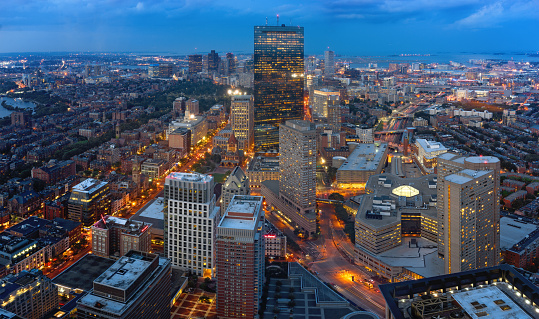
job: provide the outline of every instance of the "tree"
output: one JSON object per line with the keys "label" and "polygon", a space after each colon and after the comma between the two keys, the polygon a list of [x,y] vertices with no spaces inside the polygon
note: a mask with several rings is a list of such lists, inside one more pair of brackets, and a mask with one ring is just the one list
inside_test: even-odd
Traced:
{"label": "tree", "polygon": [[328,199],[340,201],[344,201],[345,200],[343,195],[339,193],[333,193],[328,196]]}

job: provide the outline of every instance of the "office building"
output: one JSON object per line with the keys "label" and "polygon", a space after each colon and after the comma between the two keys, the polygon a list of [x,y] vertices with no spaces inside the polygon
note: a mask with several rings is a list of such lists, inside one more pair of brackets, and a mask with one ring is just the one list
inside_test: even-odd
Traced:
{"label": "office building", "polygon": [[110,214],[111,204],[110,184],[94,179],[89,178],[73,187],[68,203],[68,215],[69,219],[75,221],[83,223],[84,226],[91,226],[102,215],[104,216]]}
{"label": "office building", "polygon": [[234,74],[236,71],[236,63],[235,59],[234,54],[229,52],[229,53],[226,54],[227,67],[226,74],[229,75]]}
{"label": "office building", "polygon": [[252,95],[236,95],[231,97],[231,110],[230,121],[232,130],[237,140],[238,140],[239,148],[245,152],[249,152],[253,150],[254,144],[254,103]]}
{"label": "office building", "polygon": [[92,237],[92,253],[99,256],[106,257],[118,257],[123,256],[131,250],[135,250],[145,252],[150,252],[151,248],[151,224],[112,216],[105,216],[100,219],[91,227]]}
{"label": "office building", "polygon": [[173,64],[168,64],[168,63],[166,64],[159,64],[159,77],[162,78],[170,78],[174,75],[175,67]]}
{"label": "office building", "polygon": [[[473,170],[487,170],[492,171],[493,184],[492,189],[481,195],[488,197],[492,210],[488,214],[481,216],[487,219],[481,221],[493,226],[496,233],[487,236],[491,242],[489,249],[496,249],[500,255],[500,240],[499,231],[500,225],[499,200],[499,190],[500,180],[499,173],[501,168],[500,159],[490,156],[486,156],[464,157],[453,153],[448,152],[442,154],[437,157],[437,165],[436,169],[438,178],[437,202],[438,218],[438,252],[443,258],[447,252],[446,241],[447,237],[445,219],[446,221],[446,212],[449,208],[446,206],[450,203],[444,198],[448,190],[446,186],[445,177],[459,172],[466,169]],[[477,199],[482,201],[487,199]]]}
{"label": "office building", "polygon": [[249,181],[247,177],[241,167],[236,166],[232,172],[228,177],[222,187],[221,198],[221,215],[225,212],[232,198],[236,195],[249,195],[250,191],[249,185]]}
{"label": "office building", "polygon": [[279,181],[268,181],[262,182],[261,193],[269,204],[275,207],[300,228],[310,236],[316,231],[316,184],[315,180],[316,174],[316,131],[315,124],[307,121],[297,120],[288,120],[279,127],[280,139]]}
{"label": "office building", "polygon": [[537,318],[539,313],[539,288],[533,284],[529,279],[510,265],[499,265],[499,266],[448,274],[410,281],[380,285],[380,290],[385,300],[385,319],[401,319],[416,318],[420,319],[443,318],[509,318],[527,319]]}
{"label": "office building", "polygon": [[[387,143],[380,143],[349,143],[348,147],[351,153],[343,163],[338,167],[337,174],[337,183],[339,188],[362,188],[370,176],[381,173],[386,164],[388,153],[389,152]],[[332,165],[337,166],[335,160]]]}
{"label": "office building", "polygon": [[173,132],[179,128],[183,128],[188,129],[191,133],[191,146],[195,145],[203,139],[206,135],[208,131],[208,124],[205,116],[196,116],[192,114],[187,110],[183,119],[179,118],[173,121],[169,125],[167,132],[167,137]]}
{"label": "office building", "polygon": [[246,196],[236,195],[232,199],[217,228],[216,251],[217,299],[217,310],[219,318],[253,318],[257,316],[259,302],[262,292],[262,288],[264,281],[265,264],[264,241],[264,212],[262,208],[263,196]]}
{"label": "office building", "polygon": [[58,307],[59,303],[58,294],[58,288],[52,283],[50,279],[43,275],[41,271],[37,269],[32,269],[29,271],[25,270],[15,275],[8,275],[0,280],[0,284],[2,288],[0,292],[0,300],[2,308],[17,315],[27,319],[40,319],[49,314]]}
{"label": "office building", "polygon": [[445,209],[443,222],[445,229],[444,235],[445,251],[444,257],[445,273],[453,273],[498,265],[500,259],[499,212],[496,217],[496,209],[499,205],[498,194],[493,194],[495,187],[494,171],[490,170],[476,170],[466,169],[444,177],[443,199]]}
{"label": "office building", "polygon": [[186,98],[182,96],[177,98],[173,101],[173,111],[177,112],[178,113],[182,113],[185,111],[186,107]]}
{"label": "office building", "polygon": [[96,279],[93,282],[93,289],[77,301],[77,318],[86,319],[102,318],[117,319],[139,318],[156,319],[170,319],[171,295],[171,261],[153,254],[135,251],[130,251],[116,262]]}
{"label": "office building", "polygon": [[334,55],[335,55],[334,51],[329,51],[329,50],[324,52],[324,76],[329,77],[330,77],[334,76],[335,70],[335,66]]}
{"label": "office building", "polygon": [[328,118],[328,105],[340,105],[340,93],[337,91],[331,91],[327,89],[322,89],[320,90],[314,90],[313,97],[313,102],[312,104],[313,108],[313,112],[324,118]]}
{"label": "office building", "polygon": [[374,143],[374,129],[373,127],[363,126],[359,126],[357,127],[356,128],[356,134],[361,142],[362,143]]}
{"label": "office building", "polygon": [[219,68],[220,60],[218,53],[215,52],[215,50],[211,50],[211,52],[207,55],[208,57],[208,74],[217,73]]}
{"label": "office building", "polygon": [[214,193],[214,180],[212,176],[208,175],[184,173],[172,173],[166,177],[164,188],[164,248],[165,256],[172,260],[172,264],[198,275],[206,277],[213,277],[215,268],[214,249],[215,228],[219,218],[219,207],[215,206],[216,197]]}
{"label": "office building", "polygon": [[278,149],[279,139],[279,133],[278,128],[279,124],[292,119],[303,119],[304,101],[304,27],[292,26],[254,26],[254,69],[255,137],[255,146],[256,150]]}
{"label": "office building", "polygon": [[444,145],[439,142],[426,140],[427,139],[416,139],[415,144],[417,148],[417,154],[416,158],[420,164],[426,172],[433,173],[435,168],[437,164],[437,157],[442,154],[448,151]]}
{"label": "office building", "polygon": [[186,103],[186,114],[187,112],[191,115],[199,115],[200,112],[199,107],[199,101],[195,99],[189,99]]}
{"label": "office building", "polygon": [[202,72],[203,67],[202,66],[202,55],[194,54],[196,55],[189,55],[188,60],[188,66],[189,74],[194,74]]}
{"label": "office building", "polygon": [[186,155],[190,152],[191,144],[191,131],[186,128],[178,128],[170,133],[168,137],[169,141],[169,148],[173,148],[178,150],[180,154],[180,158]]}
{"label": "office building", "polygon": [[148,77],[153,78],[159,77],[159,64],[150,64],[148,67]]}
{"label": "office building", "polygon": [[279,156],[257,156],[251,160],[247,168],[247,175],[249,182],[251,195],[260,195],[261,189],[261,183],[265,181],[272,180],[279,180]]}
{"label": "office building", "polygon": [[338,100],[329,100],[328,103],[327,107],[328,113],[327,122],[331,128],[332,132],[336,133],[341,132],[341,121],[342,123],[341,106]]}
{"label": "office building", "polygon": [[150,181],[157,179],[164,173],[167,167],[166,166],[166,161],[162,159],[157,159],[149,158],[151,159],[146,159],[141,165],[141,173],[149,177]]}

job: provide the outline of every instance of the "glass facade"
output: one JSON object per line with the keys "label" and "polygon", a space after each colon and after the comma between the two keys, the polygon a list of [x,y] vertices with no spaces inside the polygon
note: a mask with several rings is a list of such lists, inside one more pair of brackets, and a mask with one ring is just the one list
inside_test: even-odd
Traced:
{"label": "glass facade", "polygon": [[288,120],[295,119],[303,119],[304,99],[304,28],[296,26],[283,26],[254,26],[254,74],[255,136],[255,151],[262,151],[272,149],[278,149],[279,137],[278,125]]}

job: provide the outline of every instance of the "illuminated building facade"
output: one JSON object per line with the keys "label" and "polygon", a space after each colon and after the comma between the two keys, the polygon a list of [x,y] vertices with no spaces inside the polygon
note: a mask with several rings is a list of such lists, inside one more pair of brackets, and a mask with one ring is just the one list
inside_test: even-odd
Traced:
{"label": "illuminated building facade", "polygon": [[[314,90],[313,99],[313,111],[322,117],[328,118],[329,114],[328,105],[340,105],[340,93],[337,91],[331,91],[327,89],[322,89],[320,90]],[[339,110],[340,112],[340,107]]]}
{"label": "illuminated building facade", "polygon": [[202,72],[203,67],[202,60],[202,55],[189,55],[188,60],[189,74],[194,74]]}
{"label": "illuminated building facade", "polygon": [[185,173],[172,173],[165,178],[164,193],[164,255],[172,260],[172,264],[201,276],[214,277],[214,244],[215,228],[219,218],[219,207],[215,206],[216,197],[214,193],[214,180],[212,176],[208,175]]}
{"label": "illuminated building facade", "polygon": [[329,51],[329,50],[324,52],[324,75],[329,77],[333,76],[335,72],[335,68],[334,55],[335,55],[334,51]]}
{"label": "illuminated building facade", "polygon": [[298,119],[303,119],[304,101],[304,27],[292,26],[266,26],[254,26],[254,88],[255,118],[254,122],[255,128],[255,150],[279,149],[279,135],[278,126],[287,120]]}
{"label": "illuminated building facade", "polygon": [[265,261],[264,244],[264,213],[262,209],[263,197],[259,196],[243,196],[237,195],[233,198],[217,228],[216,251],[217,303],[217,310],[219,318],[257,318],[259,300],[262,293],[262,286],[264,282]]}
{"label": "illuminated building facade", "polygon": [[248,152],[252,150],[254,145],[254,103],[252,95],[234,95],[231,99],[231,110],[230,121],[232,130],[239,144],[239,148],[245,152]]}
{"label": "illuminated building facade", "polygon": [[109,183],[89,178],[73,187],[72,193],[68,202],[68,213],[69,219],[75,221],[83,223],[86,226],[91,226],[102,215],[107,215],[110,213],[111,205],[111,197]]}

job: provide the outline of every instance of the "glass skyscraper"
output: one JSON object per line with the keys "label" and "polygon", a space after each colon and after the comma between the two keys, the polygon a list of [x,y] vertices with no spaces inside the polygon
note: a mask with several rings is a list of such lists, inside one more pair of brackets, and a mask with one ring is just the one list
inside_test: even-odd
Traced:
{"label": "glass skyscraper", "polygon": [[278,149],[279,139],[279,124],[291,119],[303,119],[304,95],[304,28],[297,26],[266,26],[254,26],[254,92],[255,118],[254,122],[255,146],[255,151],[262,151],[272,149]]}

